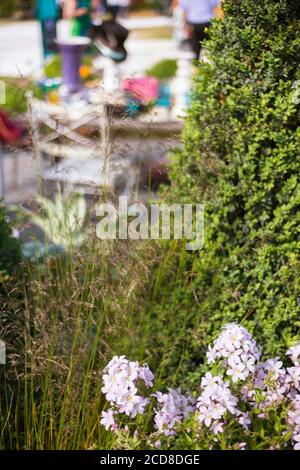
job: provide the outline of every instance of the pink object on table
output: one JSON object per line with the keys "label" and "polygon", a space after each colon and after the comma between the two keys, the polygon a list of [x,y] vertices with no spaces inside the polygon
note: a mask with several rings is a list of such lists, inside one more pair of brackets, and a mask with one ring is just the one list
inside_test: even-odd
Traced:
{"label": "pink object on table", "polygon": [[12,144],[18,142],[21,138],[22,133],[22,129],[20,125],[16,122],[11,120],[5,112],[0,110],[0,143],[8,144]]}
{"label": "pink object on table", "polygon": [[159,80],[153,77],[145,77],[143,78],[136,78],[128,79],[124,80],[122,86],[123,90],[127,92],[134,98],[140,101],[142,104],[147,105],[153,101],[157,100],[160,95],[160,84]]}

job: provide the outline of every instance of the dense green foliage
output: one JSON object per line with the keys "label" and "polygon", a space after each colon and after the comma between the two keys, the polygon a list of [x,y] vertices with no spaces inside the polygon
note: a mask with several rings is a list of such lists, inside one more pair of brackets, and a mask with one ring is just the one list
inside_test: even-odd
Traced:
{"label": "dense green foliage", "polygon": [[189,312],[191,330],[196,341],[189,346],[189,353],[199,361],[199,344],[207,344],[225,322],[236,320],[241,321],[255,333],[267,354],[281,353],[299,333],[300,317],[299,255],[300,251],[300,184],[299,180],[300,170],[300,67],[300,3],[296,0],[263,0],[257,3],[250,0],[232,0],[224,3],[225,19],[214,25],[208,46],[211,63],[199,66],[193,101],[184,134],[185,150],[177,155],[173,171],[172,197],[177,200],[204,202],[206,206],[206,246],[194,262],[187,256],[186,277],[192,279],[187,294],[177,291],[178,302],[172,312],[177,321],[182,308]]}

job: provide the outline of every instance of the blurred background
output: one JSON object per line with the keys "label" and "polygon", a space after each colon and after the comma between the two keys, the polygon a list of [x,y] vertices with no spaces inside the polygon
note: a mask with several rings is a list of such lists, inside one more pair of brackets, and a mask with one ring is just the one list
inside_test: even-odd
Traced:
{"label": "blurred background", "polygon": [[[12,17],[16,19],[29,19],[34,16],[35,2],[34,0],[1,0],[0,11],[0,18],[7,18]],[[132,10],[135,11],[151,9],[155,11],[167,13],[169,9],[173,0],[132,0]]]}

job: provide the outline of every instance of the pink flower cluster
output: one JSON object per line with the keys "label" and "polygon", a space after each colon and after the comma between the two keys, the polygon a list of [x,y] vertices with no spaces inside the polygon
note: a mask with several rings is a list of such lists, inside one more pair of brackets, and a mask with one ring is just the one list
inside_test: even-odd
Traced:
{"label": "pink flower cluster", "polygon": [[[260,417],[265,418],[265,411],[275,406],[279,406],[283,401],[295,399],[300,391],[300,371],[299,358],[300,346],[294,346],[288,350],[287,354],[294,362],[294,367],[283,368],[283,362],[277,357],[269,359],[262,363],[258,363],[252,379],[248,384],[243,387],[242,392],[243,400],[249,402],[252,407],[261,410]],[[257,395],[257,390],[260,393]]]}
{"label": "pink flower cluster", "polygon": [[[154,436],[158,435],[169,437],[174,436],[178,431],[178,427],[189,415],[195,415],[203,430],[205,428],[215,435],[214,439],[218,439],[217,435],[224,432],[224,425],[232,422],[239,423],[247,432],[251,424],[250,414],[262,419],[267,419],[269,410],[284,405],[287,409],[286,426],[283,432],[290,431],[294,448],[300,451],[300,344],[293,346],[287,351],[287,355],[294,364],[286,369],[278,356],[259,363],[260,352],[256,343],[250,334],[245,328],[233,323],[225,326],[220,335],[208,350],[208,363],[222,362],[224,373],[216,376],[209,372],[201,379],[201,393],[197,400],[190,394],[182,394],[181,389],[169,389],[167,393],[157,392],[151,395],[157,402],[154,408]],[[119,430],[115,415],[124,414],[132,418],[144,413],[151,401],[137,392],[142,383],[145,388],[152,388],[154,377],[147,364],[140,366],[138,362],[132,362],[122,356],[113,358],[104,371],[103,379],[104,385],[102,390],[112,407],[102,413],[101,424],[108,430]],[[156,448],[160,446],[160,440],[155,443]],[[226,380],[224,376],[229,376],[232,380]],[[242,412],[241,409],[250,411]]]}
{"label": "pink flower cluster", "polygon": [[118,413],[124,413],[133,419],[138,414],[143,414],[146,408],[149,403],[149,399],[138,394],[138,382],[142,380],[147,388],[153,387],[153,382],[154,376],[147,365],[140,366],[138,362],[132,362],[126,359],[125,356],[117,357],[116,355],[110,362],[104,370],[103,380],[104,384],[102,391],[105,394],[106,398],[114,408],[102,413],[101,423],[108,429],[116,427],[114,416]]}
{"label": "pink flower cluster", "polygon": [[204,423],[208,427],[216,434],[223,432],[223,427],[224,423],[223,421],[224,415],[228,412],[234,415],[241,414],[237,408],[238,400],[231,392],[229,388],[229,381],[224,382],[220,376],[212,376],[212,373],[208,373],[202,378],[201,385],[202,392],[197,401],[198,417],[200,423]]}
{"label": "pink flower cluster", "polygon": [[209,346],[207,354],[208,364],[214,363],[223,358],[223,365],[227,370],[226,372],[231,378],[234,383],[238,382],[239,380],[244,381],[249,375],[249,374],[254,372],[256,363],[260,357],[260,353],[258,348],[256,342],[245,328],[233,323],[226,325],[221,333],[212,346]]}
{"label": "pink flower cluster", "polygon": [[160,391],[152,395],[157,399],[158,405],[155,411],[156,411],[154,419],[155,427],[160,434],[164,434],[166,436],[172,436],[176,434],[175,428],[177,424],[179,424],[192,413],[195,411],[195,399],[190,395],[185,396],[181,393],[181,389],[173,390],[175,389],[169,389],[168,393],[163,394]]}
{"label": "pink flower cluster", "polygon": [[[273,406],[279,406],[286,398],[286,396],[290,389],[288,376],[282,362],[277,356],[257,365],[252,381],[242,389],[242,394],[244,401],[248,401],[252,406],[258,408],[261,412],[260,417],[264,419],[264,411]],[[257,391],[259,391],[259,395],[257,397]]]}

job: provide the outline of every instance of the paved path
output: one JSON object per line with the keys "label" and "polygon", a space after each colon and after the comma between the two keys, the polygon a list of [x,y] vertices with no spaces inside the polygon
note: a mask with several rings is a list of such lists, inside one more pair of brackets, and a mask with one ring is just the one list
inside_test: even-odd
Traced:
{"label": "paved path", "polygon": [[[0,26],[0,76],[26,76],[35,75],[41,67],[42,61],[42,55],[41,40],[39,24],[35,21],[30,21],[26,22],[14,22]],[[127,45],[129,53],[128,64],[128,70],[129,74],[142,71],[155,63],[160,59],[176,57],[176,48],[174,44],[171,40],[130,40],[129,38]],[[164,17],[148,18],[132,18],[124,21],[124,24],[130,29],[138,29],[170,26],[171,22],[170,18]],[[58,37],[67,37],[69,30],[69,25],[67,21],[60,21],[58,29]]]}

